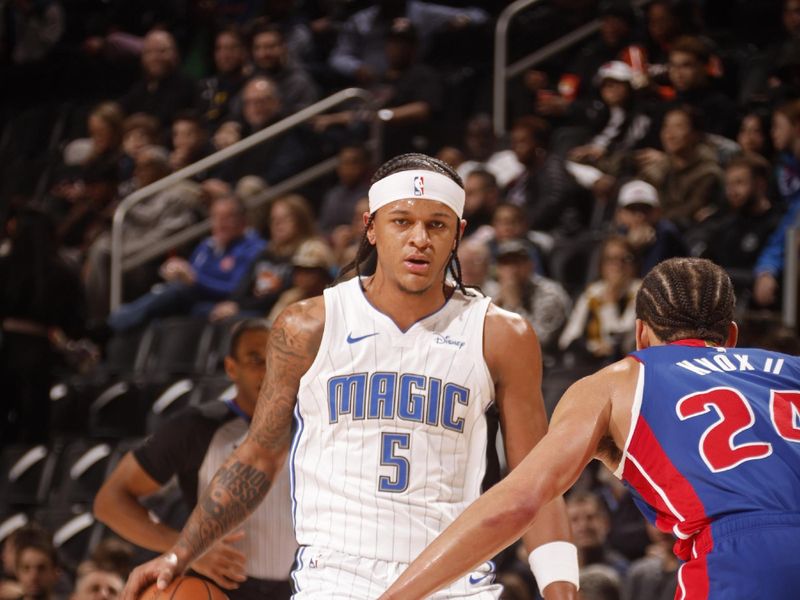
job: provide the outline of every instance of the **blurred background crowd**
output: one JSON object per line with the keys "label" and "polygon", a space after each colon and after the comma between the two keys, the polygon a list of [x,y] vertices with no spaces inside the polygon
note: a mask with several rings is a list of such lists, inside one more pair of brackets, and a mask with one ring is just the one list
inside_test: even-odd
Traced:
{"label": "blurred background crowd", "polygon": [[[517,15],[508,29],[508,61],[518,61],[594,21],[599,27],[559,52],[549,52],[506,84],[505,122],[493,120],[493,58],[496,20],[507,3],[483,1],[238,0],[4,0],[0,2],[0,370],[2,380],[0,539],[4,544],[1,598],[23,597],[27,548],[33,549],[47,598],[78,597],[85,578],[109,577],[115,587],[142,552],[123,548],[91,514],[92,496],[119,458],[180,410],[232,393],[224,372],[232,322],[254,317],[270,320],[290,302],[320,294],[353,257],[360,240],[370,176],[383,159],[405,152],[426,152],[456,167],[465,185],[467,229],[458,249],[465,281],[532,322],[544,350],[544,396],[549,413],[572,380],[633,350],[634,299],[641,277],[660,260],[675,256],[706,256],[726,268],[734,281],[745,341],[797,353],[797,332],[780,326],[786,236],[800,218],[800,0],[539,0]],[[676,566],[669,539],[645,526],[628,492],[608,474],[592,466],[569,496],[569,512],[584,571],[583,598],[672,599]],[[202,161],[346,88],[365,89],[368,100],[345,100],[223,160]],[[507,599],[535,598],[535,584],[511,551],[501,563]],[[148,188],[127,211],[117,249],[111,223],[124,198]],[[165,493],[154,505],[177,524],[185,514],[174,494]],[[126,260],[119,303],[111,298],[113,252]],[[156,183],[189,166],[188,175]]]}

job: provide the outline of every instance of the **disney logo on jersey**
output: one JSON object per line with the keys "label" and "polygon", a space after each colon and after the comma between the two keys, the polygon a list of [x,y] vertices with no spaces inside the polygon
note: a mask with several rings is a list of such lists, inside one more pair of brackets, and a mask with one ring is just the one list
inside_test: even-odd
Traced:
{"label": "disney logo on jersey", "polygon": [[413,196],[420,197],[424,195],[424,176],[414,176],[413,181]]}
{"label": "disney logo on jersey", "polygon": [[459,349],[465,346],[465,342],[451,337],[447,335],[442,336],[438,334],[434,336],[435,344],[442,345],[448,345],[457,347]]}

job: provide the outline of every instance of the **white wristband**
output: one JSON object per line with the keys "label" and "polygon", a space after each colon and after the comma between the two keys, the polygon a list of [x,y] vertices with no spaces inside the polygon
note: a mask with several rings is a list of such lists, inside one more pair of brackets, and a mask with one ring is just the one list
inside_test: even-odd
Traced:
{"label": "white wristband", "polygon": [[535,548],[530,554],[528,559],[531,570],[536,580],[540,593],[544,594],[543,590],[551,583],[558,581],[565,581],[573,584],[579,590],[579,573],[577,549],[574,544],[562,541],[554,541]]}

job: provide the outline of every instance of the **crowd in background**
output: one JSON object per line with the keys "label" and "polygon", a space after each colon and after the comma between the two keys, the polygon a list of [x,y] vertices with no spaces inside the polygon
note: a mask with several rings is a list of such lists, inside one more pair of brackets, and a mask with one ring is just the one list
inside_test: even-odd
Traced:
{"label": "crowd in background", "polygon": [[[54,373],[91,370],[109,340],[168,316],[191,315],[215,323],[255,316],[273,318],[290,302],[320,294],[354,256],[361,239],[370,177],[380,159],[406,152],[426,152],[453,164],[465,182],[467,227],[458,249],[465,284],[479,287],[500,306],[526,316],[538,334],[548,368],[597,368],[633,350],[634,298],[641,278],[655,263],[674,256],[704,256],[728,269],[738,293],[737,315],[775,320],[780,311],[785,232],[797,221],[800,208],[800,0],[745,1],[683,0],[544,0],[521,14],[510,28],[509,49],[513,61],[598,17],[598,32],[508,82],[508,135],[496,139],[490,118],[492,28],[502,6],[493,2],[335,1],[80,2],[67,0],[15,0],[0,4],[0,80],[4,81],[4,106],[0,111],[2,167],[0,257],[0,375],[4,381],[2,443],[48,441],[47,404]],[[644,525],[629,494],[602,470],[590,469],[569,498],[568,509],[581,560],[583,598],[672,598],[675,585],[671,540]],[[114,211],[125,196],[228,146],[349,85],[371,92],[374,107],[346,104],[150,196],[130,210],[123,233],[124,255],[130,256],[208,218],[211,234],[125,272],[123,306],[109,310],[110,226]],[[262,204],[258,199],[272,187],[328,157],[339,159],[335,174]],[[30,166],[3,147],[28,157],[23,127],[41,127],[58,150]],[[530,577],[511,557],[501,575],[508,598],[534,598]],[[49,122],[24,120],[33,106],[42,115],[69,114],[54,131]],[[380,157],[370,143],[370,127],[377,118],[384,130]],[[4,563],[5,577],[14,579],[14,561]]]}

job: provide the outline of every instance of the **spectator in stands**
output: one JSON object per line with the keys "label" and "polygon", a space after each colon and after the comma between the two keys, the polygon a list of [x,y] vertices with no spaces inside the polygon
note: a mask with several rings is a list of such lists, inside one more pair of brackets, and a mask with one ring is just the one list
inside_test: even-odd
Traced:
{"label": "spectator in stands", "polygon": [[566,498],[567,513],[574,541],[578,549],[579,567],[583,569],[591,565],[604,565],[613,568],[619,576],[624,576],[629,566],[628,561],[620,554],[608,546],[607,541],[610,528],[610,522],[608,510],[601,498],[592,492],[575,491]]}
{"label": "spectator in stands", "polygon": [[2,576],[0,580],[0,600],[18,600],[22,594],[22,590],[18,581],[16,571],[18,549],[27,546],[32,543],[37,544],[48,544],[51,535],[37,523],[28,521],[7,535],[2,546]]}
{"label": "spectator in stands", "polygon": [[351,215],[351,219],[348,224],[337,226],[330,235],[330,242],[334,253],[336,264],[341,267],[349,263],[354,258],[364,230],[364,223],[363,216],[365,212],[369,213],[368,198],[364,196],[356,202]]}
{"label": "spectator in stands", "polygon": [[449,29],[463,29],[470,26],[487,23],[488,14],[479,8],[458,8],[414,0],[387,0],[359,11],[352,15],[345,23],[339,34],[336,45],[332,51],[329,60],[331,67],[343,77],[360,85],[373,84],[387,68],[387,57],[384,51],[384,44],[390,30],[399,23],[407,22],[418,32],[420,44],[419,50],[420,58],[424,59],[434,34]]}
{"label": "spectator in stands", "polygon": [[107,163],[95,163],[85,169],[78,187],[78,194],[72,199],[58,220],[57,236],[62,247],[70,249],[70,255],[79,263],[84,252],[101,231],[106,227],[118,199],[119,171],[117,164]]}
{"label": "spectator in stands", "polygon": [[512,150],[498,148],[498,141],[495,135],[491,118],[488,114],[481,113],[471,117],[467,122],[464,137],[464,146],[465,160],[456,169],[464,182],[472,170],[482,168],[493,174],[499,187],[504,188],[513,180],[522,174],[525,167],[520,163]]}
{"label": "spectator in stands", "polygon": [[203,158],[211,152],[207,132],[200,117],[194,112],[185,111],[177,114],[172,124],[172,150],[169,157],[169,164],[172,170],[176,171],[193,163]]}
{"label": "spectator in stands", "polygon": [[709,258],[727,270],[739,292],[751,289],[753,282],[753,268],[768,239],[780,222],[781,214],[768,195],[770,175],[770,164],[759,155],[742,155],[728,163],[725,173],[726,206],[702,228],[700,240],[692,246],[692,254]]}
{"label": "spectator in stands", "polygon": [[[296,173],[304,166],[310,162],[310,157],[314,155],[312,147],[304,143],[302,135],[293,129],[279,136],[264,142],[236,156],[222,165],[219,170],[219,177],[230,183],[234,183],[246,175],[257,175],[263,178],[268,184],[273,185]],[[277,122],[282,117],[282,103],[275,83],[264,77],[251,78],[245,85],[242,92],[242,122],[233,128],[227,121],[220,126],[220,130],[224,128],[229,138],[223,143],[223,147],[244,138]],[[219,150],[218,138],[220,131],[215,134],[215,144]]]}
{"label": "spectator in stands", "polygon": [[537,95],[535,109],[538,114],[549,117],[566,116],[569,123],[569,106],[575,98],[591,99],[595,95],[592,83],[600,66],[612,61],[620,61],[625,58],[625,51],[632,44],[637,20],[635,11],[628,0],[604,0],[599,6],[600,29],[597,38],[583,45],[566,68],[556,86],[557,93],[546,91]]}
{"label": "spectator in stands", "polygon": [[633,180],[620,187],[614,219],[619,232],[626,237],[636,254],[639,267],[638,276],[642,277],[658,263],[669,258],[688,255],[688,249],[681,233],[673,222],[662,218],[657,191],[652,185],[640,180]]}
{"label": "spectator in stands", "polygon": [[275,199],[270,207],[268,244],[252,263],[228,299],[217,304],[210,313],[211,320],[216,321],[239,315],[265,317],[282,293],[291,286],[292,272],[291,259],[301,244],[315,235],[315,225],[313,213],[306,199],[296,194]]}
{"label": "spectator in stands", "polygon": [[105,102],[94,108],[90,113],[87,120],[88,138],[79,138],[69,143],[64,151],[65,176],[51,190],[51,210],[61,215],[69,211],[70,207],[81,202],[85,193],[86,176],[102,172],[119,171],[121,158],[122,129],[124,115],[118,104],[111,102]]}
{"label": "spectator in stands", "polygon": [[[416,29],[406,21],[396,21],[386,34],[385,52],[387,67],[382,71],[376,72],[367,88],[374,93],[379,110],[376,116],[384,123],[385,131],[383,153],[389,157],[407,152],[428,150],[432,144],[431,140],[436,133],[436,121],[443,107],[443,88],[440,75],[432,68],[418,61],[418,43]],[[363,111],[347,110],[340,112],[318,116],[314,121],[315,128],[322,132],[333,126],[344,127],[352,131],[351,136],[365,128],[365,120],[372,117]]]}
{"label": "spectator in stands", "polygon": [[91,562],[87,561],[78,566],[78,575],[74,591],[68,600],[116,600],[121,594],[124,585],[124,581],[117,572],[104,569]]}
{"label": "spectator in stands", "polygon": [[775,149],[778,154],[776,176],[780,198],[780,209],[785,210],[782,219],[764,247],[756,262],[754,270],[755,279],[753,297],[756,304],[763,307],[774,307],[778,301],[780,288],[779,279],[783,271],[785,258],[784,254],[786,231],[796,223],[800,214],[800,101],[794,101],[777,108],[773,114],[772,137]]}
{"label": "spectator in stands", "polygon": [[755,154],[767,158],[772,157],[772,146],[770,142],[769,131],[769,115],[759,110],[752,110],[744,115],[741,120],[736,140],[743,153],[748,154]]}
{"label": "spectator in stands", "polygon": [[352,144],[341,148],[338,154],[337,174],[338,182],[325,193],[320,210],[319,225],[322,232],[329,234],[338,226],[348,224],[356,204],[359,200],[367,195],[372,168],[369,152],[364,146]]}
{"label": "spectator in stands", "polygon": [[595,564],[581,570],[579,583],[580,587],[579,596],[580,600],[620,600],[620,577],[614,569],[601,564]]}
{"label": "spectator in stands", "polygon": [[630,152],[644,141],[650,131],[652,120],[637,100],[633,86],[634,70],[621,60],[602,64],[595,77],[599,87],[600,101],[577,102],[572,105],[569,115],[570,124],[582,130],[590,136],[588,142],[571,149],[568,155],[571,160],[595,166],[605,173],[618,177],[626,166]]}
{"label": "spectator in stands", "polygon": [[223,122],[239,111],[238,98],[246,79],[247,52],[244,38],[235,26],[227,26],[216,34],[214,46],[214,63],[215,71],[212,76],[200,80],[198,87],[199,92],[195,105],[207,127],[215,129]]}
{"label": "spectator in stands", "polygon": [[786,59],[796,52],[796,42],[800,37],[800,0],[782,0],[782,16],[783,36],[769,44],[765,49],[750,60],[743,71],[739,95],[741,103],[751,103],[772,101],[773,105],[793,99],[792,97],[780,97],[784,94],[775,95],[776,89],[780,83],[780,69],[788,67]]}
{"label": "spectator in stands", "polygon": [[661,142],[665,152],[652,149],[638,150],[636,157],[640,170],[640,176],[658,189],[664,216],[685,230],[700,223],[717,211],[721,203],[723,175],[714,150],[703,142],[703,130],[700,125],[698,113],[689,106],[672,108],[666,113],[661,129]]}
{"label": "spectator in stands", "polygon": [[600,259],[600,279],[588,286],[578,299],[559,340],[560,350],[572,349],[592,362],[605,362],[615,360],[634,349],[635,345],[633,334],[635,319],[635,296],[641,282],[636,276],[637,268],[634,250],[625,238],[612,236],[602,244]]}
{"label": "spectator in stands", "polygon": [[648,522],[646,526],[652,543],[647,549],[646,556],[632,563],[624,580],[623,589],[623,600],[634,600],[645,597],[649,600],[672,600],[675,596],[678,582],[677,571],[680,563],[672,551],[675,540],[673,536],[662,532]]}
{"label": "spectator in stands", "polygon": [[16,441],[28,443],[47,441],[49,433],[49,388],[57,354],[49,339],[52,330],[60,329],[70,338],[78,338],[83,334],[86,316],[84,291],[77,274],[58,257],[54,225],[47,215],[32,209],[21,209],[7,224],[11,247],[8,255],[0,257],[0,330],[2,334],[0,345],[0,377],[3,382],[3,392],[0,396],[0,439],[4,445]]}
{"label": "spectator in stands", "polygon": [[676,40],[683,35],[692,35],[698,33],[700,29],[692,0],[654,0],[646,6],[646,16],[645,62],[650,80],[659,85],[668,84],[669,62],[669,53]]}
{"label": "spectator in stands", "polygon": [[495,273],[495,280],[484,289],[497,306],[521,315],[530,322],[536,332],[543,350],[548,350],[554,345],[569,313],[571,303],[566,291],[556,282],[534,273],[534,265],[530,257],[529,245],[521,240],[509,240],[499,244],[497,250]]}
{"label": "spectator in stands", "polygon": [[472,239],[466,239],[459,244],[458,252],[458,256],[462,269],[461,273],[463,283],[467,286],[472,286],[480,288],[487,294],[486,286],[488,279],[491,256],[488,248],[485,243]]}
{"label": "spectator in stands", "polygon": [[322,295],[324,289],[330,285],[333,280],[333,271],[335,264],[335,258],[329,245],[321,239],[311,239],[304,241],[291,258],[292,274],[292,287],[283,292],[272,307],[266,321],[272,323],[285,308],[294,302]]}
{"label": "spectator in stands", "polygon": [[589,208],[583,197],[582,192],[566,169],[563,159],[547,151],[548,128],[546,123],[535,117],[522,117],[515,122],[510,133],[512,149],[525,170],[517,179],[511,182],[505,191],[504,201],[521,207],[526,211],[528,223],[532,229],[556,235],[570,236],[580,231],[589,223]]}
{"label": "spectator in stands", "polygon": [[57,553],[52,543],[48,538],[35,540],[31,539],[17,547],[16,560],[16,576],[23,593],[18,600],[54,600],[53,592],[59,577],[59,571]]}
{"label": "spectator in stands", "polygon": [[[125,581],[134,567],[134,548],[132,544],[120,538],[114,537],[107,537],[100,541],[91,551],[87,565],[94,566],[103,570],[117,573]],[[80,566],[78,570],[80,576]]]}
{"label": "spectator in stands", "polygon": [[[191,509],[229,454],[247,433],[264,376],[268,327],[264,320],[249,319],[234,326],[229,350],[224,362],[225,371],[237,390],[233,399],[185,409],[163,424],[137,448],[124,456],[98,492],[94,504],[94,511],[98,519],[135,544],[159,552],[167,551],[178,537],[179,531],[150,519],[140,499],[157,491],[176,476],[185,503]],[[264,599],[288,600],[291,594],[289,576],[296,549],[292,527],[288,469],[284,468],[277,477],[269,496],[238,530],[221,539],[192,566],[194,570],[216,582],[232,600]]]}
{"label": "spectator in stands", "polygon": [[[139,153],[144,147],[158,145],[161,140],[159,121],[154,117],[143,113],[136,113],[126,118],[123,122],[122,148],[123,154],[120,163],[120,180],[124,182],[131,179]],[[120,193],[121,198],[128,195],[127,191],[121,188]]]}
{"label": "spectator in stands", "polygon": [[714,88],[708,73],[711,54],[707,44],[701,38],[685,36],[677,39],[670,48],[669,57],[669,79],[676,92],[675,99],[676,105],[688,105],[697,110],[705,125],[705,131],[732,138],[736,135],[736,107],[734,102],[724,93]]}
{"label": "spectator in stands", "polygon": [[497,181],[492,173],[482,168],[477,168],[470,171],[464,180],[465,202],[463,217],[467,222],[464,232],[465,237],[474,233],[480,228],[490,225],[495,211],[500,201],[500,189]]}
{"label": "spectator in stands", "polygon": [[283,32],[278,26],[271,24],[259,24],[254,29],[251,35],[251,52],[254,74],[267,77],[276,84],[282,103],[283,111],[288,115],[314,103],[319,99],[319,91],[316,84],[306,70],[300,65],[291,60]]}
{"label": "spectator in stands", "polygon": [[154,287],[152,291],[128,304],[124,304],[110,315],[108,322],[113,331],[125,331],[143,326],[154,318],[184,313],[207,314],[216,303],[229,297],[265,245],[264,241],[255,233],[246,229],[244,204],[234,195],[216,199],[210,208],[211,226],[211,236],[202,241],[194,250],[189,260],[177,257],[170,258],[161,266],[160,273],[166,282]]}
{"label": "spectator in stands", "polygon": [[142,79],[133,85],[127,93],[119,100],[127,114],[142,112],[158,117],[161,126],[170,125],[178,112],[192,107],[195,96],[195,83],[180,73],[179,68],[180,59],[174,37],[170,32],[159,29],[153,29],[145,36],[141,57]]}
{"label": "spectator in stands", "polygon": [[64,149],[64,163],[69,166],[85,167],[97,163],[115,163],[119,161],[122,141],[124,114],[120,106],[114,102],[104,102],[94,108],[89,114],[87,121],[88,138],[80,138],[72,141]]}
{"label": "spectator in stands", "polygon": [[[202,190],[199,184],[191,180],[183,180],[135,204],[127,213],[122,234],[122,250],[125,257],[134,254],[201,220],[207,214]],[[89,246],[84,265],[84,275],[90,316],[95,319],[107,317],[110,282],[111,233],[107,228]],[[165,149],[151,146],[139,151],[131,192],[146,186],[172,172]],[[124,273],[126,298],[135,298],[145,293],[153,283],[157,265],[149,263]]]}

